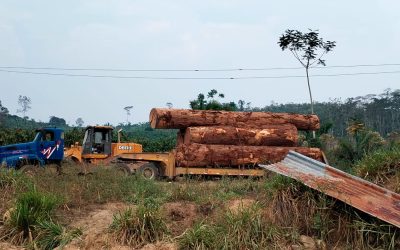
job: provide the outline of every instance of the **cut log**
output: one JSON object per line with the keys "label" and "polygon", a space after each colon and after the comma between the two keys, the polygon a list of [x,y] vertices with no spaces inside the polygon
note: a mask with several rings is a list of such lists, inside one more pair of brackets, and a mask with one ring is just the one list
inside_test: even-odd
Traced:
{"label": "cut log", "polygon": [[226,111],[204,110],[169,109],[157,108],[153,108],[150,113],[150,123],[152,128],[165,129],[183,129],[188,127],[201,126],[210,126],[227,125],[237,127],[262,127],[266,125],[279,124],[285,124],[290,123],[294,125],[299,129],[304,130],[314,130],[319,129],[320,125],[318,116],[314,115],[309,115],[285,113],[259,112],[232,112]]}
{"label": "cut log", "polygon": [[178,146],[176,152],[176,165],[179,167],[194,167],[217,166],[234,166],[248,164],[267,163],[274,163],[283,160],[289,150],[293,150],[304,155],[320,161],[323,161],[321,150],[317,148],[295,147],[283,147],[261,146],[247,146],[209,145],[192,143],[188,145],[183,144]]}
{"label": "cut log", "polygon": [[176,145],[177,147],[183,144],[184,144],[184,139],[185,131],[184,129],[180,129],[177,133]]}
{"label": "cut log", "polygon": [[239,145],[262,146],[296,146],[298,135],[297,128],[291,124],[283,124],[281,125],[265,125],[262,129],[256,128],[239,128],[228,126],[195,127],[190,127],[186,129],[184,136],[184,143],[187,144],[194,143],[205,144],[228,145]]}

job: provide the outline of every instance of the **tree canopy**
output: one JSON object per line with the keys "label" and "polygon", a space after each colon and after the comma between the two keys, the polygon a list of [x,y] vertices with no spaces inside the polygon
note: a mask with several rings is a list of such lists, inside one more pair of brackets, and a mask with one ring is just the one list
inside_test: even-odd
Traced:
{"label": "tree canopy", "polygon": [[325,60],[322,59],[322,57],[333,49],[336,45],[335,41],[325,41],[319,37],[319,33],[318,30],[313,30],[309,29],[309,32],[303,33],[297,30],[292,30],[288,29],[279,39],[278,43],[283,51],[288,49],[306,70],[306,74],[307,82],[309,92],[311,107],[311,113],[314,113],[313,101],[310,83],[309,78],[309,68],[315,64],[319,64],[325,66]]}

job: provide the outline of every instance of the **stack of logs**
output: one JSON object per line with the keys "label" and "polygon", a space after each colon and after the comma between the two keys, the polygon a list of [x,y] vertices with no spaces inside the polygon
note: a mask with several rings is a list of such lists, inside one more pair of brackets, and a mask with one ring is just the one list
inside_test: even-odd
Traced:
{"label": "stack of logs", "polygon": [[322,152],[319,148],[297,147],[298,130],[314,130],[319,129],[319,118],[315,115],[308,115],[285,113],[257,112],[237,112],[205,110],[166,109],[153,108],[150,114],[150,123],[152,128],[163,129],[179,129],[176,150],[176,165],[182,167],[229,166],[246,164],[269,163],[280,161],[285,157],[290,149],[317,160],[322,160]]}

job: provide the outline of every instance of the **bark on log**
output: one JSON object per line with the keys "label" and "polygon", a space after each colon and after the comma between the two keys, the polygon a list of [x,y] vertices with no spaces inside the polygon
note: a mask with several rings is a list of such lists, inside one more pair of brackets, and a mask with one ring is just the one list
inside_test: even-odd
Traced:
{"label": "bark on log", "polygon": [[179,145],[176,151],[176,164],[180,167],[194,167],[217,166],[232,166],[245,164],[268,163],[274,163],[283,160],[289,150],[293,150],[304,155],[320,161],[323,161],[321,149],[317,148],[295,147],[283,147],[261,146],[247,146],[209,145],[192,143],[188,145]]}
{"label": "bark on log", "polygon": [[296,146],[298,137],[297,128],[291,124],[284,124],[280,125],[267,125],[260,129],[258,128],[239,128],[228,126],[197,127],[190,127],[186,129],[184,136],[184,143],[187,144],[194,143],[224,145],[239,145],[262,146]]}
{"label": "bark on log", "polygon": [[153,108],[150,113],[150,123],[152,128],[165,129],[183,129],[188,127],[201,126],[209,126],[228,125],[238,127],[260,127],[273,124],[285,124],[290,123],[294,125],[299,129],[304,130],[314,130],[319,129],[320,125],[318,116],[314,115],[309,115],[286,113],[258,112],[232,112],[226,111],[204,110],[169,109],[157,108]]}
{"label": "bark on log", "polygon": [[184,131],[184,129],[180,129],[177,133],[176,146],[177,147],[183,144],[184,144],[185,129]]}

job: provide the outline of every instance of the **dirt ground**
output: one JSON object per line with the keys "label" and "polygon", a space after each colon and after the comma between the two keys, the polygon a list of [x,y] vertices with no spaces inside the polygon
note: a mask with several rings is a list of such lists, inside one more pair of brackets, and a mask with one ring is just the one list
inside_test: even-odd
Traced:
{"label": "dirt ground", "polygon": [[[108,229],[113,220],[113,215],[128,208],[136,209],[134,205],[130,205],[117,202],[119,203],[109,203],[95,206],[93,205],[83,210],[68,209],[67,216],[68,223],[66,223],[69,227],[80,228],[83,234],[79,238],[75,239],[62,249],[69,250],[96,250],[100,249],[119,250],[128,250],[133,248],[118,244],[109,232]],[[192,227],[195,221],[206,216],[212,216],[206,205],[200,206],[190,202],[170,202],[163,204],[161,210],[166,219],[167,225],[171,233],[171,237],[168,241],[145,245],[138,249],[147,250],[178,250],[178,245],[173,238],[183,234],[185,230]],[[243,199],[232,199],[226,205],[226,209],[235,213],[254,204],[256,200],[249,198]],[[300,239],[301,244],[289,246],[287,249],[326,249],[326,247],[319,247],[315,241],[311,237],[301,236]],[[20,250],[24,248],[5,242],[0,242],[0,250]]]}
{"label": "dirt ground", "polygon": [[[78,212],[81,214],[69,224],[70,227],[81,228],[83,233],[81,237],[74,240],[62,249],[69,250],[89,250],[102,249],[119,250],[132,249],[131,247],[120,245],[114,240],[108,231],[108,229],[113,219],[113,215],[130,207],[134,209],[136,206],[130,206],[123,203],[108,203],[93,209],[89,212]],[[159,249],[170,250],[177,249],[175,244],[168,242],[158,242],[160,243],[146,245],[140,249],[152,250]],[[184,216],[180,219],[180,221],[184,221]],[[172,209],[167,213],[172,213],[173,209]],[[176,219],[172,219],[173,222]]]}
{"label": "dirt ground", "polygon": [[[89,212],[80,211],[69,225],[70,227],[81,228],[83,233],[81,237],[73,241],[63,248],[67,250],[74,250],[76,249],[83,250],[106,249],[117,250],[132,249],[129,247],[120,245],[114,241],[108,231],[108,227],[112,222],[114,214],[129,207],[136,208],[133,206],[129,206],[123,203],[109,203],[97,207],[93,207]],[[173,238],[182,234],[186,231],[185,230],[193,226],[193,223],[201,217],[205,216],[210,212],[203,206],[199,206],[190,202],[170,202],[164,204],[161,209],[166,219],[168,227]],[[228,207],[232,212],[236,212],[241,208],[245,208],[253,204],[256,201],[252,199],[235,199],[228,202]],[[153,250],[157,249],[166,250],[174,250],[179,248],[175,242],[159,242],[155,244],[148,244],[141,248],[144,250]]]}

